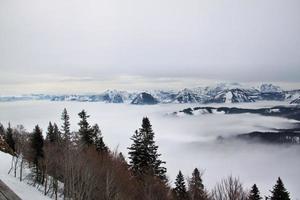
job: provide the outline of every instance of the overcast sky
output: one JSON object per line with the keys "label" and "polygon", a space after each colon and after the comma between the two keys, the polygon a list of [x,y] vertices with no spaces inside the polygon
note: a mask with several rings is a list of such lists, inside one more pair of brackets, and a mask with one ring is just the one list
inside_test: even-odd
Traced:
{"label": "overcast sky", "polygon": [[52,93],[73,92],[98,92],[109,88],[124,89],[157,88],[163,87],[178,88],[207,84],[219,81],[258,82],[277,82],[294,87],[300,86],[300,0],[294,0],[135,0],[0,0],[0,94],[13,93],[46,92]]}

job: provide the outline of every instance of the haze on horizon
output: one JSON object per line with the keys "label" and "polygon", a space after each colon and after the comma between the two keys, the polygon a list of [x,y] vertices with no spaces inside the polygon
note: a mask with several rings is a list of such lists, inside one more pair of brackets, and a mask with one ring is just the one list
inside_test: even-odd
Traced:
{"label": "haze on horizon", "polygon": [[0,0],[0,94],[39,92],[53,93],[72,92],[95,92],[110,88],[123,89],[160,88],[180,88],[194,86],[222,81],[253,82],[268,82],[281,83],[287,87],[300,88],[300,2],[296,0],[247,0],[243,1],[235,0],[191,0],[187,1],[177,0],[155,0],[151,1],[131,0],[72,0],[48,0],[44,1],[32,0],[23,1],[19,0],[12,1]]}

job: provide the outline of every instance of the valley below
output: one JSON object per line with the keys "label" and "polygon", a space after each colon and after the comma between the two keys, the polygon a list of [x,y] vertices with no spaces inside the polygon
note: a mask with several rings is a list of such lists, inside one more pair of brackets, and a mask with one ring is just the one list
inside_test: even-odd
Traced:
{"label": "valley below", "polygon": [[[136,129],[140,127],[142,118],[148,116],[152,123],[155,136],[163,160],[166,161],[167,172],[172,185],[178,170],[182,170],[183,174],[188,176],[196,166],[204,172],[203,180],[205,185],[210,189],[222,178],[232,175],[239,178],[248,189],[255,183],[260,187],[262,195],[268,195],[278,176],[282,178],[291,195],[292,199],[300,199],[299,182],[300,176],[299,172],[300,162],[299,158],[300,152],[300,145],[269,143],[236,139],[242,134],[273,132],[287,130],[295,130],[299,125],[299,119],[294,117],[287,117],[287,113],[280,117],[277,109],[284,108],[291,109],[296,107],[284,101],[264,101],[248,103],[200,104],[178,104],[174,103],[166,104],[147,105],[113,104],[101,102],[39,101],[30,100],[26,101],[0,102],[0,122],[5,125],[10,122],[14,127],[21,123],[28,131],[32,131],[35,125],[39,124],[45,134],[49,121],[55,122],[60,125],[60,115],[64,107],[69,111],[72,131],[78,131],[78,113],[84,108],[90,116],[91,124],[98,123],[103,134],[104,140],[111,149],[121,151],[127,157],[128,148],[131,143],[130,138]],[[209,108],[224,112],[213,112],[206,114],[199,112],[201,108]],[[232,114],[223,114],[232,107],[236,107],[235,111],[248,111]],[[256,113],[257,110],[264,111],[273,108],[274,114],[266,114]],[[181,111],[191,107],[193,112],[198,110],[197,114],[187,114]],[[232,138],[229,140],[218,140],[221,138]],[[172,114],[175,112],[182,113],[177,115]]]}

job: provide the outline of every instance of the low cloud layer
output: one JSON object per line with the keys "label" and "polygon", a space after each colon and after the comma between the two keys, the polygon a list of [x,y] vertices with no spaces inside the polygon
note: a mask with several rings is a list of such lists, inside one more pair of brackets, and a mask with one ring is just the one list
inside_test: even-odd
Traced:
{"label": "low cloud layer", "polygon": [[[263,195],[269,195],[269,191],[273,186],[278,176],[282,178],[293,199],[300,199],[300,194],[298,189],[300,176],[299,171],[300,164],[299,157],[300,147],[296,146],[291,147],[272,145],[248,143],[235,141],[220,143],[213,141],[218,135],[227,136],[258,130],[267,130],[273,128],[288,128],[294,125],[296,121],[281,118],[269,117],[248,114],[234,115],[219,114],[179,117],[164,115],[184,108],[188,105],[174,104],[163,104],[152,106],[137,106],[125,104],[109,104],[96,102],[92,103],[86,102],[52,102],[44,101],[32,102],[0,103],[0,121],[5,125],[10,121],[12,125],[23,124],[30,132],[37,123],[45,131],[50,120],[59,123],[63,108],[67,108],[70,114],[72,130],[78,130],[78,114],[81,109],[86,109],[91,118],[88,120],[92,123],[98,123],[101,128],[105,142],[112,148],[117,148],[127,156],[127,148],[131,143],[130,138],[134,132],[141,124],[142,117],[149,116],[156,134],[156,140],[159,145],[159,151],[162,155],[163,159],[167,162],[168,174],[173,182],[180,168],[186,176],[190,176],[193,168],[197,167],[205,171],[203,179],[206,186],[211,189],[220,179],[232,174],[234,176],[239,177],[246,187],[250,188],[255,182],[261,190]],[[244,107],[257,107],[274,106],[274,102],[260,102],[248,104],[236,104],[233,106]]]}

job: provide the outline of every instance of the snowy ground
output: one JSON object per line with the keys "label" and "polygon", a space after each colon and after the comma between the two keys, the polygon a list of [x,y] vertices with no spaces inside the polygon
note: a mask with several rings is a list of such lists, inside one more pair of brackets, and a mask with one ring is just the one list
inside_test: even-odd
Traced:
{"label": "snowy ground", "polygon": [[12,156],[8,154],[4,153],[0,151],[0,179],[12,190],[23,200],[49,200],[51,199],[47,197],[42,194],[38,189],[27,184],[26,181],[20,182],[18,178],[15,178],[12,174],[8,174],[11,164]]}

